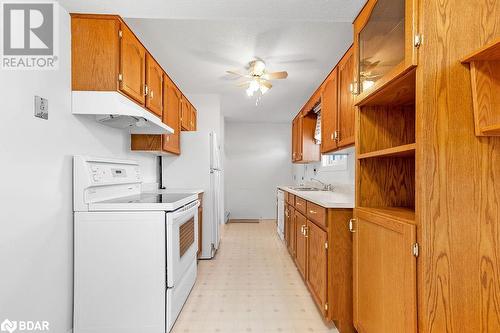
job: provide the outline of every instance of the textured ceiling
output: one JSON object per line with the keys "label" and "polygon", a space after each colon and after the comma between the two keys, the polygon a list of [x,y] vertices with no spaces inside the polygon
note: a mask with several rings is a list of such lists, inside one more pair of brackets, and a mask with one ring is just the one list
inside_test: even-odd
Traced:
{"label": "textured ceiling", "polygon": [[[365,1],[361,0],[283,0],[279,1],[265,0],[246,1],[226,0],[197,1],[189,0],[174,0],[166,1],[152,0],[132,1],[114,0],[110,1],[94,0],[79,1],[71,0],[60,0],[61,4],[70,12],[114,13],[122,16],[171,77],[187,95],[198,93],[212,93],[221,95],[222,111],[228,121],[283,122],[291,120],[351,44],[353,32],[351,23]],[[268,69],[272,71],[286,70],[290,74],[287,80],[272,81],[274,86],[255,107],[255,98],[248,98],[243,88],[236,87],[238,81],[226,74],[226,70],[244,70],[244,66],[256,56],[266,60]]]}

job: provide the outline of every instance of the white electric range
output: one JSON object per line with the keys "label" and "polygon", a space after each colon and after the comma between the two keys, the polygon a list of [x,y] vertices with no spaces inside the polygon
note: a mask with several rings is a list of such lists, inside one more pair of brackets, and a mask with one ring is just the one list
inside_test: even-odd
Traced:
{"label": "white electric range", "polygon": [[75,156],[74,162],[74,333],[87,333],[162,333],[170,331],[196,280],[197,270],[196,254],[197,250],[198,210],[199,203],[195,193],[145,193],[141,192],[142,180],[138,163],[134,161]]}

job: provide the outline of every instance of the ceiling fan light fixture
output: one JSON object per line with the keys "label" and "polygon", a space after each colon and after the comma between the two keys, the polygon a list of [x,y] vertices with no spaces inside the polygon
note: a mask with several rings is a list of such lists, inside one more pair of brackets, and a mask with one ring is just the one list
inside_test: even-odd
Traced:
{"label": "ceiling fan light fixture", "polygon": [[248,97],[252,97],[254,93],[254,92],[250,87],[246,89],[246,93]]}
{"label": "ceiling fan light fixture", "polygon": [[263,85],[261,85],[260,88],[260,90],[263,96],[268,90],[269,92],[269,88]]}
{"label": "ceiling fan light fixture", "polygon": [[250,82],[249,89],[253,92],[257,92],[259,89],[261,85],[260,84],[257,80],[253,80]]}
{"label": "ceiling fan light fixture", "polygon": [[260,60],[255,60],[253,64],[253,74],[257,76],[261,76],[264,74],[265,68],[266,66],[264,62]]}

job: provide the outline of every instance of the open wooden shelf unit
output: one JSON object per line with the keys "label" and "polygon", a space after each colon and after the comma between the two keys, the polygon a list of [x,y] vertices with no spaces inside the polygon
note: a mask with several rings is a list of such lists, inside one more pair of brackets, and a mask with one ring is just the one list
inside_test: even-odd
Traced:
{"label": "open wooden shelf unit", "polygon": [[500,36],[494,41],[474,52],[462,59],[462,63],[469,63],[471,80],[473,104],[475,127],[475,132],[477,136],[500,136]]}

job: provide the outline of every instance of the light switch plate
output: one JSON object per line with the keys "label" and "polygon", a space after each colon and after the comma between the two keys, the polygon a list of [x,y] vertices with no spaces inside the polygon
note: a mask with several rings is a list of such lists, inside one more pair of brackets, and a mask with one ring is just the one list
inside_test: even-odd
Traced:
{"label": "light switch plate", "polygon": [[35,117],[38,117],[43,119],[48,120],[48,100],[39,96],[35,96],[34,107],[35,107],[34,112]]}

